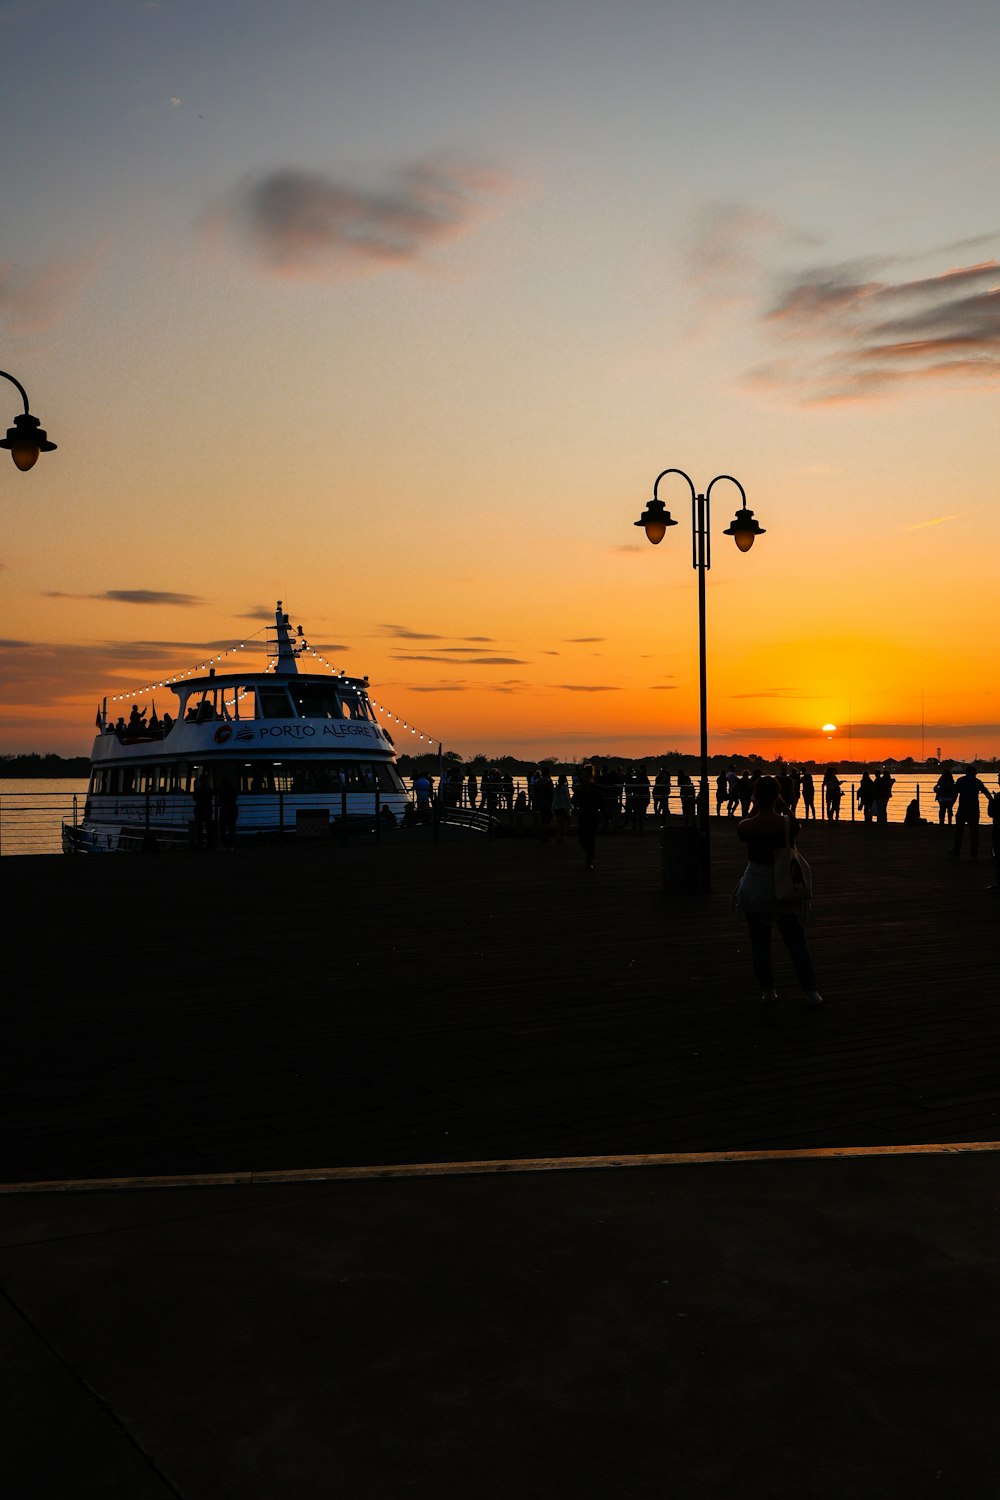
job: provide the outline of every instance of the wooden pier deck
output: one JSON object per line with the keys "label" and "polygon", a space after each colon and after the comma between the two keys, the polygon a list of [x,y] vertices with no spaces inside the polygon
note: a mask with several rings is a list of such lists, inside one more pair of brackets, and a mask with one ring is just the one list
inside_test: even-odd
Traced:
{"label": "wooden pier deck", "polygon": [[425,829],[389,836],[380,847],[352,843],[153,857],[27,857],[0,861],[9,960],[2,1017],[2,1183],[16,1183],[414,1163],[987,1141],[1000,1139],[1000,1037],[996,1020],[1000,914],[986,825],[978,860],[949,858],[949,830],[811,824],[802,840],[818,891],[810,934],[825,1006],[804,1006],[777,936],[778,1004],[759,1005],[745,935],[728,904],[743,859],[731,825],[713,822],[714,894],[663,896],[656,831],[602,837],[595,872],[585,875],[578,846],[447,830],[435,845]]}

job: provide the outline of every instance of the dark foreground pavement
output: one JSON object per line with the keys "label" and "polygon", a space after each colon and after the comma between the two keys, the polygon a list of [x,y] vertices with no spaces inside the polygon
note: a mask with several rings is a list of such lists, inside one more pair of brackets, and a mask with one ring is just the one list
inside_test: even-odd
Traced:
{"label": "dark foreground pavement", "polygon": [[188,1500],[309,1500],[319,1497],[663,1497],[996,1497],[1000,1457],[996,1422],[998,1286],[996,1186],[1000,1160],[993,1153],[770,1161],[526,1175],[14,1197],[0,1201],[5,1494],[21,1497],[77,1495]]}
{"label": "dark foreground pavement", "polygon": [[[801,1005],[780,957],[778,1007],[756,1004],[743,936],[727,907],[740,856],[719,830],[714,895],[662,900],[655,839],[603,840],[594,877],[583,876],[575,847],[465,841],[143,860],[0,859],[9,944],[0,1030],[0,1270],[4,1495],[249,1500],[424,1497],[996,1497],[997,1492],[997,1150],[711,1162],[611,1170],[510,1172],[516,1158],[990,1144],[1000,1136],[1000,1047],[995,1019],[1000,928],[988,861],[949,860],[940,830],[809,829],[806,845],[821,891],[811,936],[828,1004],[814,1012]],[[372,1167],[369,1179],[82,1192],[83,1179],[247,1174]],[[491,1175],[378,1177],[379,1164],[495,1162]]]}

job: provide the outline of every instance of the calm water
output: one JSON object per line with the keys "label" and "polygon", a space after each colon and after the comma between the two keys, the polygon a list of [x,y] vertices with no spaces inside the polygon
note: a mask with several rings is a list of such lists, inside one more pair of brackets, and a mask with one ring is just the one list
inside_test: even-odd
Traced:
{"label": "calm water", "polygon": [[[59,853],[61,849],[61,823],[73,820],[75,795],[78,815],[82,816],[87,784],[85,779],[26,780],[0,779],[0,855]],[[931,790],[937,778],[937,772],[898,776],[889,808],[889,822],[902,823],[908,804],[919,788],[922,815],[932,821],[937,820],[937,806]],[[851,821],[852,790],[857,786],[860,775],[845,776],[842,821]],[[981,773],[981,779],[992,790],[999,782],[995,771]],[[680,809],[675,788],[671,797],[671,810],[675,815]],[[517,789],[525,785],[523,778],[514,778]],[[714,790],[712,786],[712,807],[714,812]]]}

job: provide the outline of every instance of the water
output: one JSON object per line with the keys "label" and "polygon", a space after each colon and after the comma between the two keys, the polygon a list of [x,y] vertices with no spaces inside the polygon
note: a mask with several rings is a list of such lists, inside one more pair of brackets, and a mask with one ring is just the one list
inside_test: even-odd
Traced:
{"label": "water", "polygon": [[88,784],[87,779],[30,779],[0,778],[0,855],[60,853],[61,849],[61,823],[73,820],[74,794],[77,799],[78,814],[81,818]]}
{"label": "water", "polygon": [[[85,779],[0,779],[0,855],[53,854],[61,852],[61,823],[72,820],[76,795],[78,816],[82,816],[87,784]],[[909,802],[920,792],[921,815],[931,821],[937,821],[937,807],[932,790],[938,772],[897,776],[888,816],[890,823],[902,823]],[[860,773],[843,775],[844,797],[841,810],[842,821],[850,822],[854,791],[860,779]],[[980,778],[992,790],[999,784],[996,772],[982,772]],[[674,816],[680,811],[676,784],[672,791],[670,807]],[[515,777],[515,790],[526,788],[525,778]],[[714,813],[714,781],[710,781],[711,806]]]}

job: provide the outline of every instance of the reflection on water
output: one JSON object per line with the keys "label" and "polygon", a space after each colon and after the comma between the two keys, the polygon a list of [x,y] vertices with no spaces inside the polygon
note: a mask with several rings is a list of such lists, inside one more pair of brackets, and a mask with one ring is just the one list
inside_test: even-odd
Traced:
{"label": "reflection on water", "polygon": [[[61,852],[61,823],[82,817],[87,785],[86,779],[0,779],[0,854],[53,854]],[[909,803],[919,792],[921,816],[936,823],[938,811],[932,791],[938,772],[897,776],[889,811],[889,822],[902,823]],[[845,773],[842,777],[844,785],[844,799],[841,811],[843,821],[850,821],[856,787],[861,773]],[[997,782],[996,772],[982,772],[982,778],[991,790]],[[670,802],[671,813],[678,815],[679,807],[675,783]],[[515,777],[515,790],[526,788],[525,778]],[[711,806],[714,813],[714,780],[710,785]],[[817,804],[820,798],[817,780]]]}

